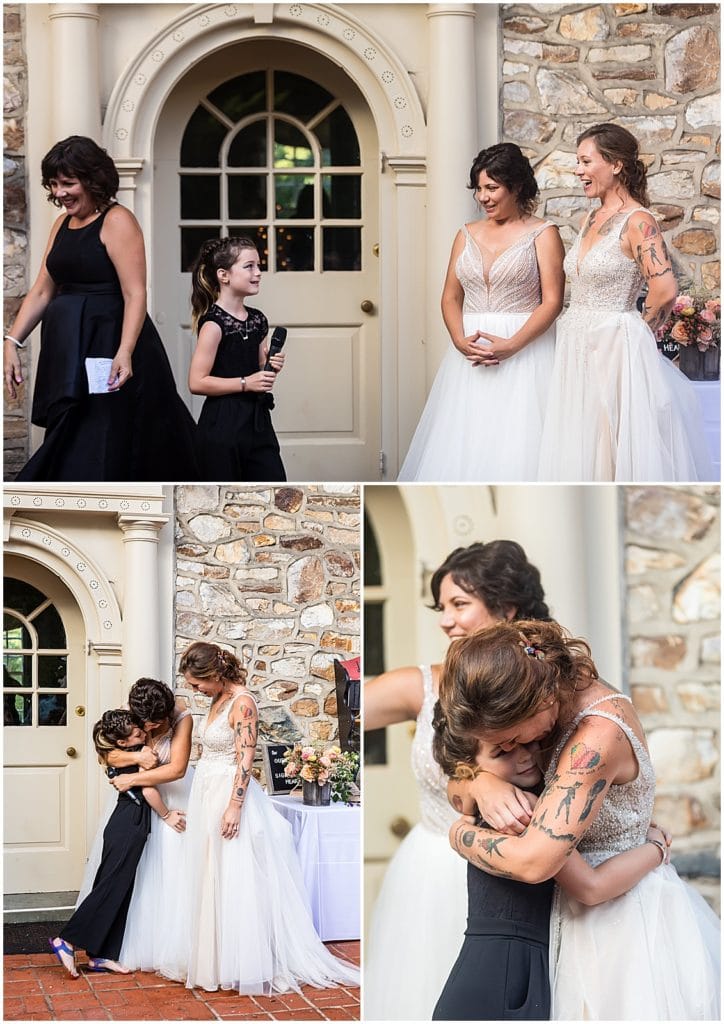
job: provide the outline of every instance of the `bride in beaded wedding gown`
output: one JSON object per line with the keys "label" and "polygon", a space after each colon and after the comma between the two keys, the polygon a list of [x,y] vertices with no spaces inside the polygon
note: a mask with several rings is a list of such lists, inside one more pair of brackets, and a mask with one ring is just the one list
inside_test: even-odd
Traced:
{"label": "bride in beaded wedding gown", "polygon": [[556,352],[542,439],[538,479],[542,481],[690,481],[715,479],[697,399],[689,380],[658,351],[654,335],[635,305],[645,282],[637,263],[621,251],[621,237],[631,214],[647,210],[641,207],[628,211],[617,227],[599,240],[581,258],[580,251],[585,225],[563,263],[571,288],[570,307],[556,324]]}
{"label": "bride in beaded wedding gown", "polygon": [[[672,864],[661,864],[624,895],[596,906],[584,906],[556,886],[551,913],[550,946],[552,1020],[720,1020],[720,921],[702,897],[680,878]],[[607,695],[584,707],[568,726],[557,745],[545,777],[548,784],[554,778],[561,753],[584,717],[599,716],[614,722],[626,736],[639,763],[639,775],[629,783],[611,786],[597,815],[576,848],[593,866],[644,842],[654,808],[655,774],[648,752],[629,724],[616,714],[596,707],[611,701]],[[631,699],[618,693],[618,701]]]}
{"label": "bride in beaded wedding gown", "polygon": [[[473,365],[452,343],[440,366],[399,475],[399,481],[534,481],[537,475],[539,444],[553,363],[555,331],[553,325],[514,355],[495,365]],[[463,292],[462,311],[465,337],[479,330],[505,339],[514,336],[542,302],[541,278],[536,251],[536,239],[547,229],[557,230],[548,222],[540,222],[486,265],[484,254],[467,226],[462,228],[463,247],[455,263],[455,274]],[[482,347],[490,344],[484,339],[478,340]]]}
{"label": "bride in beaded wedding gown", "polygon": [[428,1020],[457,956],[466,920],[466,862],[451,855],[447,832],[457,816],[447,799],[447,780],[432,756],[432,720],[436,699],[430,666],[420,666],[424,691],[423,703],[417,719],[412,749],[412,766],[419,794],[421,819],[404,839],[389,864],[376,903],[366,943],[363,992],[365,1020]]}

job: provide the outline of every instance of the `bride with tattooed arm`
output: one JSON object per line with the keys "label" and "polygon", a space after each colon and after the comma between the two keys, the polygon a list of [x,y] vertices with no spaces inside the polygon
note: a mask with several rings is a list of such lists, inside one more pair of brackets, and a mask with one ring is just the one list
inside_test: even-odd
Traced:
{"label": "bride with tattooed arm", "polygon": [[[657,350],[656,333],[667,321],[677,294],[677,284],[662,234],[654,215],[648,209],[646,172],[635,136],[618,125],[605,123],[591,127],[578,137],[576,172],[587,198],[601,203],[590,212],[563,265],[572,290],[569,308],[556,324],[556,351],[540,449],[539,479],[557,481],[689,481],[714,479],[697,398],[687,378]],[[642,313],[636,307],[642,292],[646,292]]]}
{"label": "bride with tattooed arm", "polygon": [[[538,884],[558,874],[575,849],[594,867],[618,853],[646,843],[655,794],[655,777],[643,731],[630,699],[600,680],[586,643],[571,637],[555,622],[522,621],[498,625],[456,642],[448,658],[440,682],[436,722],[436,757],[449,776],[461,760],[474,764],[480,739],[503,751],[534,743],[539,750],[546,784],[527,827],[519,821],[519,790],[484,771],[470,782],[450,783],[451,800],[464,814],[450,829],[451,846],[462,856],[487,874]],[[701,896],[681,880],[673,867],[663,863],[621,897],[590,907],[557,887],[550,913],[551,1019],[720,1020],[719,920]],[[474,825],[469,815],[477,810],[493,828]],[[498,831],[502,822],[512,823],[511,835]]]}

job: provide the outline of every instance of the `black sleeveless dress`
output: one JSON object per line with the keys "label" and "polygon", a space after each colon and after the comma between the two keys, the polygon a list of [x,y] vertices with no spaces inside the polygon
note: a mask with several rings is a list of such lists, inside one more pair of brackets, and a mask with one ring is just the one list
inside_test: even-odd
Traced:
{"label": "black sleeveless dress", "polygon": [[[274,403],[272,394],[241,391],[230,394],[206,397],[198,422],[199,458],[208,479],[253,482],[281,482],[287,479],[281,458],[279,443],[272,424],[271,413]],[[216,323],[221,331],[221,337],[210,375],[223,378],[248,377],[259,371],[259,348],[268,333],[268,320],[261,311],[247,306],[248,319],[241,321],[214,303],[199,322],[199,331],[208,320]]]}
{"label": "black sleeveless dress", "polygon": [[32,407],[32,423],[46,428],[44,441],[19,474],[18,481],[171,481],[199,480],[195,449],[195,422],[176,390],[171,368],[159,335],[147,315],[132,355],[133,376],[117,393],[89,394],[85,365],[86,357],[114,358],[120,342],[124,303],[117,272],[99,236],[107,210],[84,228],[70,229],[68,216],[61,225],[45,264],[58,289],[43,316],[40,351]]}
{"label": "black sleeveless dress", "polygon": [[433,1013],[433,1020],[548,1020],[550,1015],[550,992],[548,954],[550,911],[554,884],[553,880],[534,885],[491,875],[469,864],[467,877],[468,897],[468,921],[463,945]]}

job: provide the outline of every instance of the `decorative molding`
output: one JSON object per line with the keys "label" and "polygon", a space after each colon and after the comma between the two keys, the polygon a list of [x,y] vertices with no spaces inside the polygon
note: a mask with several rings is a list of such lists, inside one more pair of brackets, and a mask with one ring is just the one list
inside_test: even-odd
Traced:
{"label": "decorative molding", "polygon": [[64,511],[139,515],[143,517],[164,515],[164,495],[157,485],[137,489],[135,494],[132,489],[107,487],[90,490],[60,489],[56,486],[28,488],[24,486],[10,484],[5,486],[3,496],[4,509],[12,514],[19,511]]}

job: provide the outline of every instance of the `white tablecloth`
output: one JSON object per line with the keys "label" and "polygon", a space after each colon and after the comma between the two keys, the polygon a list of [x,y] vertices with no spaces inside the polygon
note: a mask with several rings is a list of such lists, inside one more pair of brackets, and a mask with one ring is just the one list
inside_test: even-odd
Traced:
{"label": "white tablecloth", "polygon": [[720,381],[691,381],[698,398],[704,419],[704,426],[710,453],[716,472],[716,480],[720,479],[721,459],[720,437],[721,411]]}
{"label": "white tablecloth", "polygon": [[323,941],[358,939],[360,935],[360,879],[361,861],[360,838],[360,807],[335,803],[325,807],[308,806],[303,803],[301,793],[274,795],[271,799],[277,811],[290,821],[308,895],[310,900],[315,928]]}

